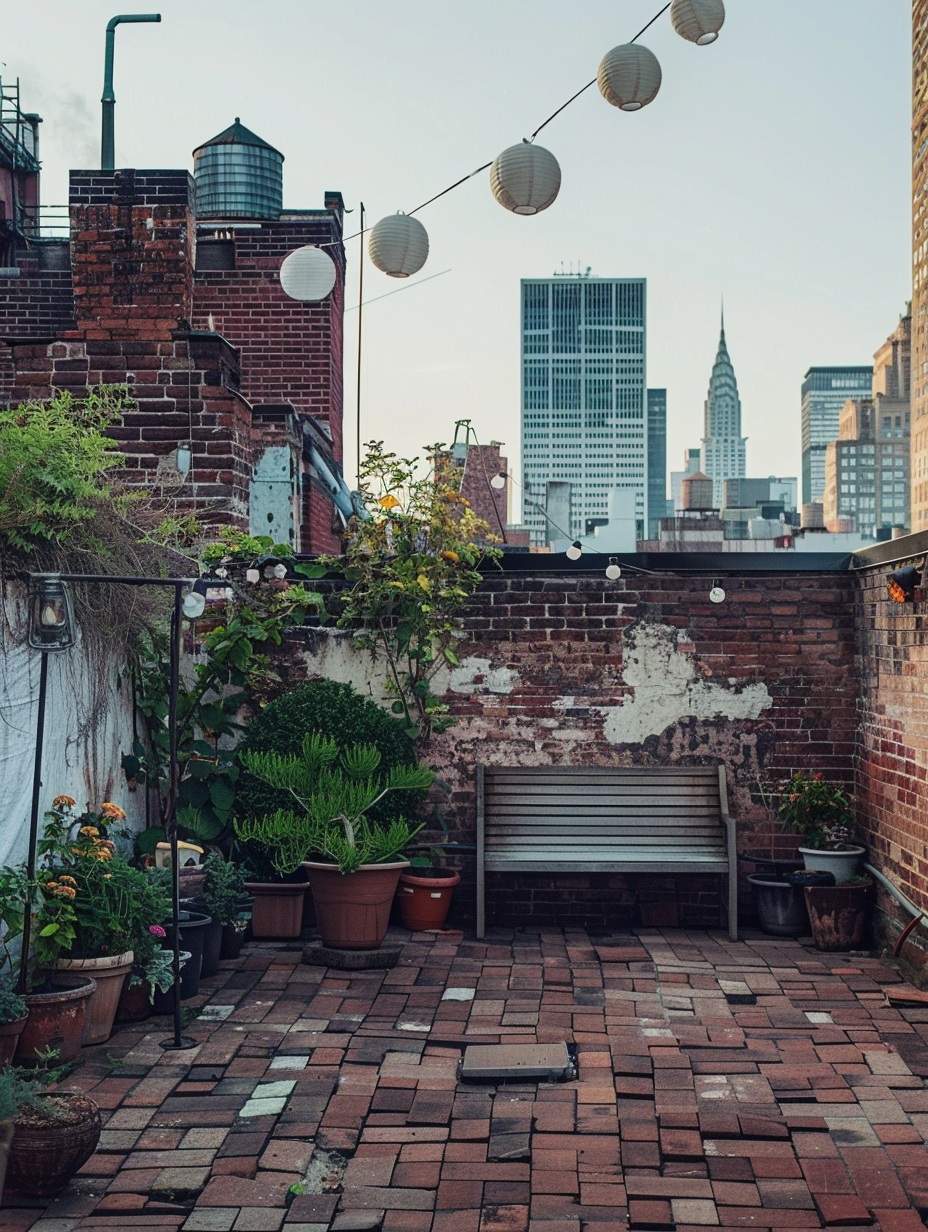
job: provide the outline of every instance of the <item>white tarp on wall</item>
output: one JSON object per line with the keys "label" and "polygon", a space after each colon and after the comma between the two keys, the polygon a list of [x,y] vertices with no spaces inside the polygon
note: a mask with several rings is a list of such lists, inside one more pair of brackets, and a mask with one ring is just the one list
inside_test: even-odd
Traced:
{"label": "white tarp on wall", "polygon": [[[143,825],[144,791],[129,793],[121,767],[121,756],[132,748],[132,690],[121,661],[87,663],[79,640],[71,650],[50,654],[40,804],[40,819],[57,794],[74,796],[79,808],[109,800],[121,805],[134,829]],[[32,791],[41,654],[25,646],[26,603],[24,590],[6,583],[0,627],[0,864],[13,864],[25,858]]]}

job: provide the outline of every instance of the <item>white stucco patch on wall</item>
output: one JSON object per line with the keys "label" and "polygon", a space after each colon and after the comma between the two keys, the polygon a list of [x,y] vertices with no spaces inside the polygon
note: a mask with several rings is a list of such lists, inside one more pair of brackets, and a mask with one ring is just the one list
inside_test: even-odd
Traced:
{"label": "white stucco patch on wall", "polygon": [[448,672],[447,681],[443,680],[444,673],[440,672],[436,679],[436,694],[449,690],[455,693],[466,695],[478,693],[511,694],[519,684],[520,680],[518,673],[507,667],[492,668],[490,659],[471,656],[461,661],[460,665]]}
{"label": "white stucco patch on wall", "polygon": [[640,744],[649,736],[658,735],[682,718],[713,719],[755,719],[774,703],[765,683],[754,683],[735,690],[701,678],[693,654],[680,650],[678,644],[689,637],[676,628],[659,624],[637,624],[626,633],[623,679],[635,692],[622,705],[605,710],[604,736],[611,744]]}

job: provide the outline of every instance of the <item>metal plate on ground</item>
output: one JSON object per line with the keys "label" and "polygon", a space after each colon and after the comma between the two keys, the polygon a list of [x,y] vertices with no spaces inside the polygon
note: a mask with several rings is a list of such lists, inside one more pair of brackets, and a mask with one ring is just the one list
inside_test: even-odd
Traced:
{"label": "metal plate on ground", "polygon": [[517,1080],[534,1079],[563,1080],[573,1077],[572,1062],[565,1043],[533,1045],[529,1044],[471,1045],[465,1048],[461,1072],[461,1079],[513,1079]]}

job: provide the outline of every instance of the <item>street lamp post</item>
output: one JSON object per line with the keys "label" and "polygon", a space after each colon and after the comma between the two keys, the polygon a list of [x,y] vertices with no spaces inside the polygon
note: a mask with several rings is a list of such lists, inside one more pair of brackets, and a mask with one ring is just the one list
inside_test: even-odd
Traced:
{"label": "street lamp post", "polygon": [[[179,864],[176,814],[179,783],[177,753],[177,724],[180,664],[181,621],[184,615],[197,616],[203,609],[199,593],[203,584],[193,578],[159,578],[66,574],[30,574],[30,615],[29,646],[42,652],[32,803],[27,862],[30,900],[26,904],[20,965],[20,992],[24,988],[31,936],[31,886],[34,879],[47,683],[47,657],[49,652],[68,649],[75,643],[73,619],[67,582],[87,582],[134,586],[173,587],[173,603],[170,628],[170,673],[168,721],[169,751],[167,814],[165,829],[171,846],[173,983],[173,1038],[160,1042],[163,1048],[172,1050],[192,1048],[197,1042],[181,1034],[179,909]],[[187,611],[183,593],[186,588],[198,595],[194,603],[188,595]]]}

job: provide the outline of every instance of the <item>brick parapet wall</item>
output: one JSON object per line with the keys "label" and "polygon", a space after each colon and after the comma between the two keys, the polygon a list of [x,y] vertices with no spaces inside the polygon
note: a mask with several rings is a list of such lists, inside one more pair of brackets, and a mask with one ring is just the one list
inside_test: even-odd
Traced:
{"label": "brick parapet wall", "polygon": [[0,340],[7,345],[12,341],[47,340],[75,327],[73,284],[69,270],[40,270],[36,261],[27,267],[18,267],[13,277],[5,270],[0,277]]}
{"label": "brick parapet wall", "polygon": [[[918,906],[928,909],[928,809],[926,785],[928,778],[928,606],[924,599],[900,605],[888,597],[887,574],[899,564],[868,569],[858,575],[857,617],[861,675],[857,801],[859,823],[873,863]],[[890,899],[881,897],[881,903],[904,923],[909,916],[897,910]],[[924,557],[909,562],[921,566]]]}
{"label": "brick parapet wall", "polygon": [[[488,574],[471,609],[447,699],[458,724],[434,739],[425,757],[451,789],[439,802],[455,840],[472,843],[475,837],[475,768],[478,763],[515,766],[724,764],[728,770],[731,811],[738,821],[740,849],[791,854],[798,843],[772,823],[768,804],[775,785],[796,770],[819,770],[851,786],[853,780],[859,683],[855,639],[853,575],[824,572],[722,579],[728,598],[721,606],[708,602],[712,576],[624,576],[617,584],[583,574]],[[491,919],[575,923],[585,913],[592,925],[609,926],[627,918],[629,900],[665,902],[671,895],[654,891],[654,879],[589,877],[564,881],[555,874],[517,879],[495,874],[488,884]],[[684,924],[719,923],[718,879],[678,877],[676,897]],[[465,885],[458,908],[466,914],[474,899]],[[290,679],[307,670],[305,658]],[[464,860],[466,881],[473,863]]]}

